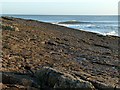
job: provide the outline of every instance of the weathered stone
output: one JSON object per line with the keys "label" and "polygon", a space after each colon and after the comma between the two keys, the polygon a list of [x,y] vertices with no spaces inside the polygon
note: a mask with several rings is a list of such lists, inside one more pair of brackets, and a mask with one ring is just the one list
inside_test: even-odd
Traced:
{"label": "weathered stone", "polygon": [[43,67],[41,70],[36,73],[36,78],[37,76],[38,80],[42,82],[42,84],[48,85],[49,87],[56,88],[85,88],[94,89],[94,87],[90,82],[82,80],[83,79],[73,77],[72,75],[63,73],[56,70],[52,68],[48,67]]}

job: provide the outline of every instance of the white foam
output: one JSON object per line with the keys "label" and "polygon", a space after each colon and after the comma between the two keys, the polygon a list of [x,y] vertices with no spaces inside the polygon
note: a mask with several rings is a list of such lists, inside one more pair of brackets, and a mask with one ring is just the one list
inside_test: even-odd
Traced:
{"label": "white foam", "polygon": [[78,20],[71,20],[69,21],[75,22]]}
{"label": "white foam", "polygon": [[[100,28],[100,26],[97,26],[93,24],[88,24],[87,26],[85,25],[81,25],[77,24],[79,25],[75,24],[77,25],[64,24],[52,23],[54,24],[61,25],[59,26],[64,26],[72,28],[74,28],[85,31],[93,32],[107,36],[105,35],[108,35],[119,36],[117,31],[103,32],[101,32],[93,30],[89,30],[85,29],[85,27],[90,28],[91,28],[95,27]],[[80,27],[81,27],[81,28],[80,29]]]}
{"label": "white foam", "polygon": [[89,24],[85,26],[88,28],[96,27],[97,26],[93,24]]}
{"label": "white foam", "polygon": [[118,33],[114,31],[112,31],[107,33],[105,34],[107,35],[113,35],[118,36]]}

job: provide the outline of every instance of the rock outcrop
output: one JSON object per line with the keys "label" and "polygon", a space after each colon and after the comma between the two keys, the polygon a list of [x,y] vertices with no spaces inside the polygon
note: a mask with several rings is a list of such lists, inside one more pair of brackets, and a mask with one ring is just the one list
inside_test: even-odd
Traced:
{"label": "rock outcrop", "polygon": [[93,88],[94,90],[94,86],[90,83],[91,82],[85,81],[77,77],[72,76],[72,75],[60,72],[52,68],[48,67],[43,67],[41,70],[36,73],[36,77],[39,78],[37,79],[43,83],[40,83],[50,87],[51,88],[87,88],[92,90]]}
{"label": "rock outcrop", "polygon": [[89,82],[81,79],[79,77],[75,77],[69,74],[68,74],[61,72],[49,67],[44,67],[42,68],[33,75],[35,76],[32,76],[32,77],[26,74],[18,73],[3,72],[2,75],[2,83],[4,84],[0,84],[3,86],[3,90],[5,89],[12,88],[10,89],[14,88],[23,89],[30,88],[28,89],[32,90],[30,89],[35,90],[42,88],[86,88],[90,90],[95,90],[94,86]]}

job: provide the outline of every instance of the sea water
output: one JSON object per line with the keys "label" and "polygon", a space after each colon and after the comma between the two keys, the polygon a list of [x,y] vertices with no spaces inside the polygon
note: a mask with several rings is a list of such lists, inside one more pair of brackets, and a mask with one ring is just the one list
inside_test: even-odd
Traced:
{"label": "sea water", "polygon": [[98,33],[104,35],[110,35],[119,36],[118,33],[118,16],[116,15],[117,16],[113,15],[104,15],[106,16],[100,15],[102,16],[98,15],[97,16],[95,15],[8,15],[11,16],[19,18],[30,19],[41,21],[46,22],[47,22],[55,24],[64,26],[77,29],[86,31]]}

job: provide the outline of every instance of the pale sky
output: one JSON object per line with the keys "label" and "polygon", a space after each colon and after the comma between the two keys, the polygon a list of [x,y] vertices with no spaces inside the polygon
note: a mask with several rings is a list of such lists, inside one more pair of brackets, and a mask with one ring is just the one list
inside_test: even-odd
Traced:
{"label": "pale sky", "polygon": [[120,0],[28,0],[30,1],[26,0],[18,0],[20,1],[14,0],[4,0],[0,1],[0,8],[1,12],[0,13],[5,14],[24,14],[41,15],[117,15],[118,13],[118,1]]}

